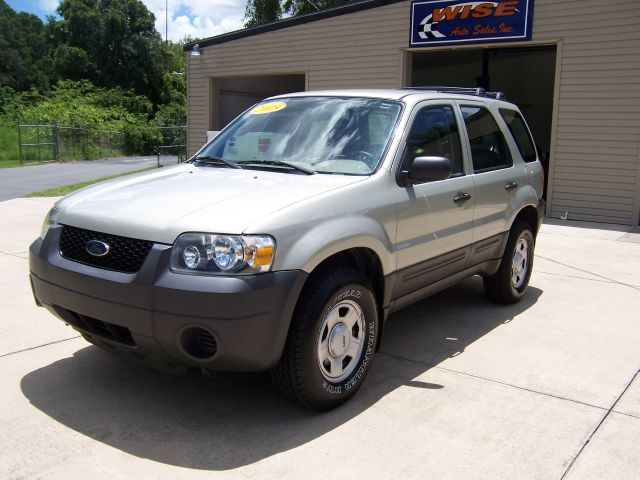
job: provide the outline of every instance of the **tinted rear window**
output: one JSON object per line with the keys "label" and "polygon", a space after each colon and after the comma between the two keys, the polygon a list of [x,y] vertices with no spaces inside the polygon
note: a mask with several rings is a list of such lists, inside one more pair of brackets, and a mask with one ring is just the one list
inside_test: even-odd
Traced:
{"label": "tinted rear window", "polygon": [[523,118],[517,111],[506,109],[500,109],[500,113],[507,125],[519,150],[521,155],[525,162],[534,162],[537,158],[536,149]]}
{"label": "tinted rear window", "polygon": [[511,167],[513,164],[510,151],[505,138],[495,119],[488,109],[478,106],[461,106],[461,111],[464,119],[468,134],[471,150],[474,172],[479,173],[499,169]]}

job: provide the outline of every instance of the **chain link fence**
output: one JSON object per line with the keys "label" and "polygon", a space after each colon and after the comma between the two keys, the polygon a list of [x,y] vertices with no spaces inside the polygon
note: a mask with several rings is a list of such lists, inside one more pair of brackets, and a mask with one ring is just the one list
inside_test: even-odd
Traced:
{"label": "chain link fence", "polygon": [[59,154],[57,147],[57,126],[54,121],[50,124],[38,124],[37,119],[35,124],[26,124],[18,120],[17,124],[18,130],[19,158],[20,164],[33,163],[41,163],[57,161]]}
{"label": "chain link fence", "polygon": [[124,133],[119,131],[60,125],[54,120],[50,123],[41,123],[36,120],[34,123],[26,123],[18,120],[17,124],[18,130],[19,154],[20,164],[43,163],[65,161],[98,159],[125,155]]}
{"label": "chain link fence", "polygon": [[[57,162],[80,160],[91,160],[124,156],[131,153],[127,151],[124,132],[112,130],[60,125],[54,120],[50,123],[43,123],[36,120],[30,123],[18,119],[17,125],[18,129],[19,157],[21,165],[38,163]],[[156,153],[158,160],[158,165],[171,164],[185,160],[186,156],[186,143],[187,131],[186,126],[161,126],[149,129],[144,142],[149,150],[156,150],[145,154]]]}
{"label": "chain link fence", "polygon": [[157,126],[158,133],[157,138],[156,150],[158,161],[158,166],[182,161],[186,160],[187,136],[187,126]]}

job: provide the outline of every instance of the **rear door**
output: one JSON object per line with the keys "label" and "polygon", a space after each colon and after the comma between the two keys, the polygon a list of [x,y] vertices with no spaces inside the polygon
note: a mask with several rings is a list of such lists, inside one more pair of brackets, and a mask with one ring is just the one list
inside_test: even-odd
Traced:
{"label": "rear door", "polygon": [[474,184],[468,170],[461,145],[459,119],[454,101],[427,101],[414,107],[409,132],[405,137],[403,169],[419,156],[443,156],[450,159],[453,167],[453,173],[449,179],[397,188],[402,190],[397,204],[398,220],[396,249],[397,267],[400,275],[396,286],[395,297],[407,294],[464,268],[472,238],[474,199]]}
{"label": "rear door", "polygon": [[531,132],[523,116],[518,110],[510,108],[500,108],[499,112],[513,138],[516,147],[515,151],[525,163],[525,169],[528,183],[536,190],[536,198],[542,198],[544,187],[544,173]]}
{"label": "rear door", "polygon": [[498,113],[491,110],[485,103],[470,101],[458,101],[465,126],[464,130],[466,138],[465,146],[471,159],[476,193],[473,223],[474,227],[474,242],[478,242],[509,230],[511,222],[517,202],[513,202],[519,189],[527,182],[526,173],[522,162],[515,162],[504,133],[496,120]]}

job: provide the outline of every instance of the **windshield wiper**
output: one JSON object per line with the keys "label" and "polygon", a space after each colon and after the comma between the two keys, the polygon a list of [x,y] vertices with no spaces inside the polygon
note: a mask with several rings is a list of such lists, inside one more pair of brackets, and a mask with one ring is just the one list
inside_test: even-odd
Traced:
{"label": "windshield wiper", "polygon": [[316,173],[316,171],[312,169],[288,162],[276,160],[248,160],[246,161],[238,162],[239,164],[255,166],[263,165],[274,166],[284,166],[299,171],[308,175],[312,175]]}
{"label": "windshield wiper", "polygon": [[237,163],[220,157],[214,156],[199,156],[194,158],[193,160],[201,163],[210,164],[223,163],[232,168],[239,169],[243,168]]}

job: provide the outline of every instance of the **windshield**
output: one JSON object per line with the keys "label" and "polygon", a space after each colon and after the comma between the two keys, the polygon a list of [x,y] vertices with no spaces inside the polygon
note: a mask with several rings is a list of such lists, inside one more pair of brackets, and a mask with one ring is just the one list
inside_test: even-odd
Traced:
{"label": "windshield", "polygon": [[367,175],[375,170],[381,159],[401,110],[400,102],[362,98],[311,97],[297,97],[261,102],[246,112],[225,129],[199,153],[197,158],[217,159],[228,164],[232,163],[243,168],[266,168],[301,172]]}

